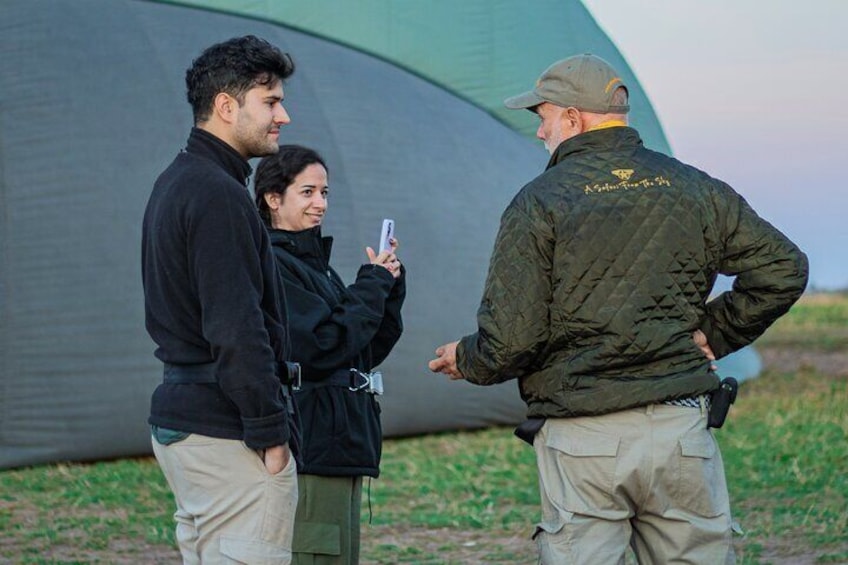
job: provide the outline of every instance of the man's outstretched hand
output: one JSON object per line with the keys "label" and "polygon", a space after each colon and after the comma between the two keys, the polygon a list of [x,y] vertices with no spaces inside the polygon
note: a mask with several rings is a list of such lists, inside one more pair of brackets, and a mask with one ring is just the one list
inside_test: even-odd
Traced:
{"label": "man's outstretched hand", "polygon": [[457,367],[456,360],[456,352],[458,341],[454,341],[438,347],[435,351],[437,357],[428,363],[428,367],[432,372],[445,374],[449,376],[451,380],[460,380],[464,378]]}

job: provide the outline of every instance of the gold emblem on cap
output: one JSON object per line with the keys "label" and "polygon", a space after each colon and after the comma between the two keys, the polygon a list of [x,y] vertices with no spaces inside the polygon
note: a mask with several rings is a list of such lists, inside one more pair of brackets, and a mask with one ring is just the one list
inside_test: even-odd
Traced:
{"label": "gold emblem on cap", "polygon": [[622,181],[626,181],[630,179],[634,172],[634,170],[630,169],[618,169],[616,170],[612,170],[611,173]]}

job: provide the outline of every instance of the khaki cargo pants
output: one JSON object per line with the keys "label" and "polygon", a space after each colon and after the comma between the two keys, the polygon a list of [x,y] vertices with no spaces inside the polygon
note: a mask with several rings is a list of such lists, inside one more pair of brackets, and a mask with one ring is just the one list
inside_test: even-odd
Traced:
{"label": "khaki cargo pants", "polygon": [[296,467],[293,456],[281,473],[270,475],[257,452],[247,447],[243,442],[191,434],[185,439],[166,446],[152,440],[154,453],[173,493],[177,507],[175,514],[177,540],[185,565],[249,564],[254,565],[277,565],[290,563],[294,517],[298,497]]}
{"label": "khaki cargo pants", "polygon": [[735,562],[731,539],[731,515],[721,453],[711,431],[706,428],[706,414],[704,409],[659,404],[601,416],[547,420],[534,442],[539,472],[542,518],[534,536],[538,544],[541,563],[551,565],[623,564],[626,549],[629,544],[642,564],[689,563],[710,565]]}

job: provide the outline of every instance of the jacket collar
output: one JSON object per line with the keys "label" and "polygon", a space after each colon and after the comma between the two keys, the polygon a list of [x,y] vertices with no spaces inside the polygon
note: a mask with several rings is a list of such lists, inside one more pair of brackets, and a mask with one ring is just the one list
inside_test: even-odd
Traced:
{"label": "jacket collar", "polygon": [[546,170],[551,168],[563,160],[572,155],[585,152],[617,150],[629,147],[641,146],[642,142],[637,131],[630,127],[612,127],[588,131],[566,140],[560,144],[552,155],[547,165]]}
{"label": "jacket collar", "polygon": [[274,229],[269,228],[270,238],[273,246],[282,248],[296,257],[305,258],[317,258],[329,262],[333,240],[332,236],[322,237],[320,225],[306,230],[293,231]]}
{"label": "jacket collar", "polygon": [[193,126],[187,142],[186,151],[193,154],[206,158],[221,166],[227,174],[242,184],[247,185],[247,179],[253,171],[250,165],[235,149],[221,139],[202,129]]}

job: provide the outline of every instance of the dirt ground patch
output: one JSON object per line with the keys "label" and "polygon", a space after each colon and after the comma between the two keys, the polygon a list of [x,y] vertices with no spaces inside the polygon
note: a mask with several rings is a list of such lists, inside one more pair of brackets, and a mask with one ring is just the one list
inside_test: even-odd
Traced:
{"label": "dirt ground patch", "polygon": [[[432,565],[441,564],[485,565],[491,563],[512,563],[517,565],[536,563],[536,553],[535,544],[530,538],[531,532],[449,529],[445,528],[372,526],[363,526],[363,539],[362,564],[367,565],[392,562],[387,560],[379,561],[370,557],[376,554],[373,548],[381,548],[384,554],[387,547],[397,547],[401,562]],[[413,548],[414,552],[404,551],[404,548]]]}
{"label": "dirt ground patch", "polygon": [[763,361],[764,369],[785,372],[792,372],[804,367],[814,368],[821,373],[837,377],[848,377],[848,352],[823,352],[811,350],[810,351],[792,348],[758,348]]}

